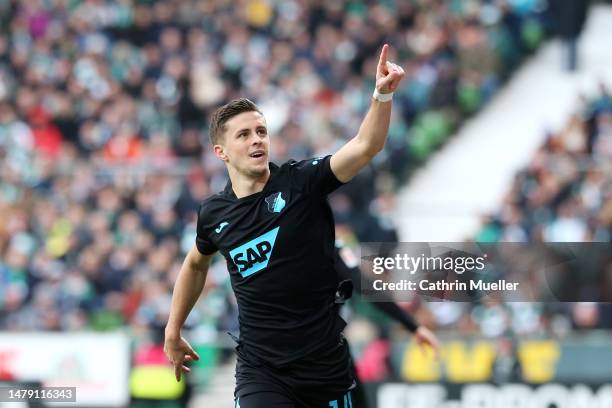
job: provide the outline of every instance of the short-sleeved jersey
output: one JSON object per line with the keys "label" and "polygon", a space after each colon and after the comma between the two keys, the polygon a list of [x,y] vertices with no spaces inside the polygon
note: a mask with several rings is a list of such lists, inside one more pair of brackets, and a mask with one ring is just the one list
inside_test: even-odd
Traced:
{"label": "short-sleeved jersey", "polygon": [[202,254],[211,254],[218,250],[225,258],[239,308],[240,350],[246,356],[277,366],[292,362],[329,344],[337,344],[340,333],[346,324],[338,315],[334,300],[337,279],[334,267],[334,226],[333,215],[326,196],[342,184],[335,176],[330,167],[330,156],[299,161],[291,160],[280,166],[270,164],[270,177],[261,192],[240,198],[235,197],[230,181],[223,191],[205,200],[199,209],[196,244]]}

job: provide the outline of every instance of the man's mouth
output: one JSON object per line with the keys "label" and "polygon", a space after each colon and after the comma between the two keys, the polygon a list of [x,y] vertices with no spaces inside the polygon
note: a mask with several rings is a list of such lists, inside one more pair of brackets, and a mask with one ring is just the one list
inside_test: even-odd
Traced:
{"label": "man's mouth", "polygon": [[255,158],[260,158],[264,156],[265,156],[265,152],[262,150],[258,150],[249,154],[250,157]]}

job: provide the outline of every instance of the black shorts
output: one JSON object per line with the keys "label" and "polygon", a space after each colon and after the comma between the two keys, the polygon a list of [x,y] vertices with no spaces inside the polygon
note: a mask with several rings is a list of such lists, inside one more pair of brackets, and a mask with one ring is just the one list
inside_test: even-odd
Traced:
{"label": "black shorts", "polygon": [[280,368],[261,363],[255,363],[238,351],[238,358],[236,372],[235,406],[242,408],[353,408],[351,392],[355,385],[349,349],[345,339],[341,337],[338,343],[333,346],[325,348]]}
{"label": "black shorts", "polygon": [[297,403],[285,394],[277,392],[260,392],[246,395],[245,397],[240,397],[235,400],[234,408],[303,408],[307,407],[328,408],[361,408],[356,405],[353,407],[352,391],[347,391],[343,396],[325,403],[318,403],[307,405]]}

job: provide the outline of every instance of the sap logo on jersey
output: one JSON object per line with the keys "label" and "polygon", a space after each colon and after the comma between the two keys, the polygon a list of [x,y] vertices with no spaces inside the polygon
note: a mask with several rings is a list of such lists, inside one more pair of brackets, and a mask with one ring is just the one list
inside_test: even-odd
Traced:
{"label": "sap logo on jersey", "polygon": [[229,253],[232,260],[237,267],[240,274],[244,277],[249,276],[267,267],[280,226],[276,228],[263,234],[260,236],[230,251]]}

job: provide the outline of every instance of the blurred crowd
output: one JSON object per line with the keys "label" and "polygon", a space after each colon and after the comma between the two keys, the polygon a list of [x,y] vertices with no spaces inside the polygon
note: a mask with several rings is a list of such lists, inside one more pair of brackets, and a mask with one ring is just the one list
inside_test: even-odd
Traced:
{"label": "blurred crowd", "polygon": [[[545,34],[540,1],[444,1],[440,0],[327,2],[323,1],[89,0],[0,0],[0,330],[61,330],[159,327],[166,319],[173,284],[183,256],[194,242],[197,205],[209,194],[220,189],[227,178],[222,163],[212,156],[207,139],[207,118],[214,108],[234,97],[245,96],[258,102],[267,118],[273,140],[274,161],[328,154],[355,134],[369,104],[379,47],[384,41],[392,45],[392,59],[406,68],[405,85],[398,91],[388,146],[375,165],[332,199],[338,222],[361,240],[385,240],[397,237],[385,214],[392,210],[395,185],[414,162],[418,164],[442,142],[462,119],[480,108],[526,54],[535,49]],[[212,267],[205,300],[214,307],[199,307],[187,323],[209,321],[212,327],[235,325],[235,309],[223,286],[227,284],[224,263],[219,259]]]}
{"label": "blurred crowd", "polygon": [[[553,242],[599,242],[608,244],[597,248],[608,248],[612,240],[612,95],[602,83],[597,97],[593,99],[582,98],[576,114],[572,115],[561,130],[550,133],[524,170],[518,173],[498,212],[487,217],[475,239],[479,242],[519,242],[530,243]],[[566,288],[567,297],[560,300],[574,300],[579,302],[554,303],[504,302],[500,299],[492,299],[473,305],[453,302],[428,304],[423,307],[412,305],[422,321],[434,327],[457,329],[465,334],[478,333],[491,338],[502,336],[547,336],[561,337],[573,331],[596,329],[612,329],[612,255],[604,250],[590,251],[588,256],[582,253],[580,271],[570,271],[580,277],[573,288]],[[527,261],[517,259],[515,263],[523,265],[518,277],[529,286]],[[552,282],[533,280],[530,287],[540,291]],[[585,283],[590,275],[596,276],[593,282],[600,282],[599,286],[590,290]],[[569,275],[564,274],[565,283],[571,286]],[[552,302],[560,298],[542,296]]]}
{"label": "blurred crowd", "polygon": [[488,218],[477,237],[479,241],[493,242],[498,241],[529,242],[608,242],[612,241],[612,95],[602,83],[599,96],[591,102],[582,97],[580,110],[570,118],[564,128],[557,132],[551,132],[525,169],[517,174],[499,212]]}
{"label": "blurred crowd", "polygon": [[[498,213],[487,217],[475,240],[482,242],[591,242],[612,243],[612,95],[603,83],[599,85],[599,95],[593,99],[581,98],[577,113],[571,116],[564,127],[557,132],[551,132],[524,170],[517,173]],[[578,293],[579,284],[574,287],[575,299],[585,302],[565,304],[557,310],[556,322],[543,314],[534,314],[536,332],[546,330],[553,332],[570,328],[579,329],[605,328],[612,329],[612,305],[608,303],[594,303],[598,300],[609,302],[612,297],[612,255],[594,258],[583,254],[584,264],[579,272],[583,279],[594,273],[602,284],[597,288],[602,298],[588,292]]]}

